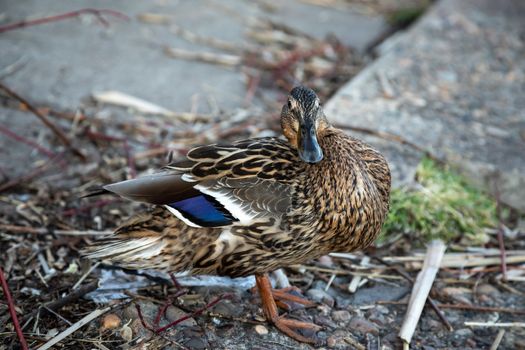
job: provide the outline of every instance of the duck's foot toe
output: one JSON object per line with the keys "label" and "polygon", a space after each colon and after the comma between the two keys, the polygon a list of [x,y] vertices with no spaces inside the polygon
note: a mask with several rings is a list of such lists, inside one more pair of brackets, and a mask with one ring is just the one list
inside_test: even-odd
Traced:
{"label": "duck's foot toe", "polygon": [[[288,336],[300,342],[312,344],[319,344],[319,340],[315,336],[315,332],[323,328],[312,323],[304,322],[279,316],[271,320],[276,328]],[[313,336],[309,337],[301,334],[296,330],[299,329],[312,332]]]}
{"label": "duck's foot toe", "polygon": [[272,295],[278,306],[288,311],[296,309],[301,306],[306,307],[313,307],[317,305],[315,303],[303,297],[299,288],[295,287],[289,287],[281,289],[272,289]]}

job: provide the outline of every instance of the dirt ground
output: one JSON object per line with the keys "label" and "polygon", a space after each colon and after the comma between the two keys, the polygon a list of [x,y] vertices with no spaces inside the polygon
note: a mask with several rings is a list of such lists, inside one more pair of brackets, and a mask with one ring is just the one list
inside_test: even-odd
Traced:
{"label": "dirt ground", "polygon": [[[182,280],[184,293],[168,277],[147,271],[125,271],[82,259],[79,250],[145,206],[112,197],[80,198],[93,186],[134,177],[163,166],[168,158],[182,156],[192,145],[280,134],[278,116],[285,92],[299,79],[316,89],[324,101],[365,66],[370,57],[333,37],[318,39],[268,20],[260,33],[267,34],[262,41],[254,41],[255,49],[233,48],[244,75],[240,108],[214,109],[214,100],[208,100],[209,111],[185,106],[184,113],[123,102],[124,107],[108,102],[108,95],[85,99],[79,105],[64,97],[54,100],[52,92],[42,98],[22,90],[16,90],[2,79],[0,115],[2,158],[0,169],[0,265],[12,295],[12,304],[2,292],[0,300],[0,349],[21,349],[9,312],[9,305],[15,305],[20,324],[30,348],[37,348],[58,336],[85,317],[86,323],[52,347],[58,349],[308,349],[315,347],[295,342],[264,321],[257,294],[250,290],[252,280],[226,281],[212,279]],[[311,308],[296,307],[288,313],[291,317],[315,323],[323,328],[316,335],[324,349],[397,349],[403,346],[397,336],[405,315],[413,283],[421,266],[425,249],[414,244],[411,232],[401,232],[362,253],[329,256],[284,270],[289,281],[317,305]],[[430,294],[442,316],[427,303],[412,341],[412,349],[488,349],[500,338],[499,349],[525,349],[525,286],[523,282],[525,233],[505,228],[503,233],[507,255],[507,280],[503,279],[497,230],[493,231],[486,246],[473,248],[452,241],[444,258],[451,263],[440,270]],[[166,307],[157,325],[162,326],[189,314],[186,320],[160,334],[154,334],[146,328],[154,324],[157,311]],[[215,55],[208,64],[215,65],[232,58]],[[0,74],[16,74],[17,64]],[[144,21],[157,22],[165,19],[151,15]],[[293,37],[299,48],[282,39],[287,36]],[[382,2],[371,2],[378,5],[368,11],[380,11]],[[493,327],[493,322],[507,327]],[[346,6],[342,0],[336,6]]]}

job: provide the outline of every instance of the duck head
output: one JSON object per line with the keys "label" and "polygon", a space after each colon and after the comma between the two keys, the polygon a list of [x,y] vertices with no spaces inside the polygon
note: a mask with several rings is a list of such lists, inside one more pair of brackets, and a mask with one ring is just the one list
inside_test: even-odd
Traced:
{"label": "duck head", "polygon": [[292,89],[287,100],[282,109],[281,116],[281,125],[284,135],[288,139],[292,146],[296,148],[301,159],[306,162],[311,164],[320,162],[323,158],[323,151],[319,144],[318,140],[322,137],[322,132],[328,125],[326,118],[320,105],[320,100],[313,90],[303,86],[299,86]]}

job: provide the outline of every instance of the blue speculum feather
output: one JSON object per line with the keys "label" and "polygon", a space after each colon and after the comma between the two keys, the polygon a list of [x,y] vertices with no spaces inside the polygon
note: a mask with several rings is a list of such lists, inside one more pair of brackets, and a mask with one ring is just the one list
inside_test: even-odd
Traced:
{"label": "blue speculum feather", "polygon": [[235,220],[227,210],[216,200],[210,196],[202,194],[200,195],[182,200],[169,204],[169,206],[177,210],[186,218],[190,221],[200,226],[206,227],[223,226],[231,224]]}

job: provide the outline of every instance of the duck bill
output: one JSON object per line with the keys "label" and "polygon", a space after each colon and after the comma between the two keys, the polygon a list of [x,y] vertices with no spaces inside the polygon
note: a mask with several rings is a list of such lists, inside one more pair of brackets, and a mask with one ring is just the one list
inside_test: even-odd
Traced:
{"label": "duck bill", "polygon": [[304,161],[308,163],[316,163],[320,162],[323,158],[323,153],[316,136],[315,128],[313,126],[307,127],[301,132],[300,136],[298,151],[300,158]]}

